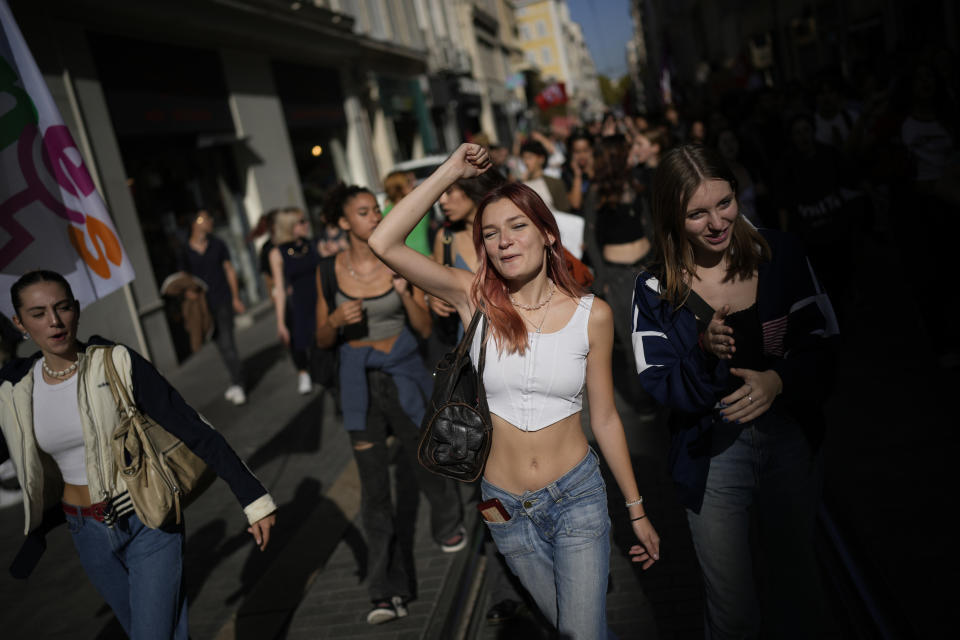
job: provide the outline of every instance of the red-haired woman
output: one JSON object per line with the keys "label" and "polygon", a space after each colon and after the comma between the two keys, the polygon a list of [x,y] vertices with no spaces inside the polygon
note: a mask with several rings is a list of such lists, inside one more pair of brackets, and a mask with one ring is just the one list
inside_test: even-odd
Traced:
{"label": "red-haired woman", "polygon": [[[483,174],[490,166],[486,151],[477,144],[464,144],[413,192],[401,201],[371,236],[369,246],[390,267],[430,293],[451,303],[466,323],[479,307],[489,323],[490,350],[485,361],[484,382],[494,430],[493,441],[482,482],[483,499],[498,499],[509,518],[504,522],[487,522],[495,542],[538,605],[565,638],[606,638],[605,596],[609,563],[609,520],[605,490],[596,453],[589,447],[580,422],[584,387],[588,389],[591,429],[623,495],[639,544],[629,549],[634,561],[649,567],[659,556],[659,539],[645,512],[632,469],[621,422],[614,405],[611,363],[613,324],[609,305],[582,292],[565,267],[556,220],[535,192],[522,184],[505,184],[493,190],[480,202],[474,223],[474,243],[480,263],[476,274],[437,264],[403,245],[405,236],[437,198],[456,180]],[[477,362],[480,331],[470,353]]]}

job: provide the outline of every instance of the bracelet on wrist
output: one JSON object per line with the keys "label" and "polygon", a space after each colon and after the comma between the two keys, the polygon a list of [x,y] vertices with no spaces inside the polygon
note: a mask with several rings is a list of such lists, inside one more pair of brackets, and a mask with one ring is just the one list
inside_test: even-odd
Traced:
{"label": "bracelet on wrist", "polygon": [[633,522],[641,520],[646,518],[648,516],[645,514],[642,515],[637,517],[631,518],[631,522]]}
{"label": "bracelet on wrist", "polygon": [[643,503],[643,496],[641,496],[637,499],[638,500],[625,502],[625,506],[628,508],[634,506],[639,505]]}

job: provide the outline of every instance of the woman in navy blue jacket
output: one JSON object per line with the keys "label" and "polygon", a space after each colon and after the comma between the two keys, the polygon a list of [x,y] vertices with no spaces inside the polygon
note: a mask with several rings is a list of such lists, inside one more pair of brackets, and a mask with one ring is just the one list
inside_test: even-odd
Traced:
{"label": "woman in navy blue jacket", "polygon": [[687,514],[706,589],[706,637],[757,637],[763,629],[773,637],[815,637],[820,599],[811,537],[819,492],[819,448],[825,427],[821,408],[831,370],[831,337],[837,334],[835,315],[799,244],[788,235],[754,228],[738,211],[735,177],[715,150],[687,144],[665,155],[653,182],[656,266],[638,278],[634,295],[633,342],[641,385],[662,404],[672,408],[670,467]]}

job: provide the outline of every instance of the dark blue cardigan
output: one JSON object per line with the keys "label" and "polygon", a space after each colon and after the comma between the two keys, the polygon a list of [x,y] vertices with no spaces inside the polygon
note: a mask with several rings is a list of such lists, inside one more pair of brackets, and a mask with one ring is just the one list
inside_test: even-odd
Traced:
{"label": "dark blue cardigan", "polygon": [[[641,384],[658,402],[672,409],[670,469],[684,506],[700,512],[710,460],[709,442],[715,422],[717,402],[724,396],[729,372],[729,364],[704,352],[699,346],[697,321],[692,311],[685,307],[677,309],[659,297],[660,285],[655,275],[645,272],[637,278],[634,296],[633,341]],[[757,307],[763,335],[763,352],[768,368],[777,371],[783,382],[783,390],[766,414],[756,420],[769,429],[776,422],[799,422],[814,449],[819,446],[825,430],[821,407],[832,383],[834,356],[833,344],[838,328],[832,305],[820,286],[799,242],[791,236],[776,231],[760,230],[771,247],[772,259],[761,263],[758,268]]]}

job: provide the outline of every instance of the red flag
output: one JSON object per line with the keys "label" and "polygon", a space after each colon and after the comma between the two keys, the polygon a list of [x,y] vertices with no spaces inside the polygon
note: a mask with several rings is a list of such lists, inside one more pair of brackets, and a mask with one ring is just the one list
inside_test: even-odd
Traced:
{"label": "red flag", "polygon": [[557,82],[546,87],[536,96],[535,101],[541,110],[546,110],[550,107],[567,103],[568,99],[565,89],[565,84],[562,82]]}

